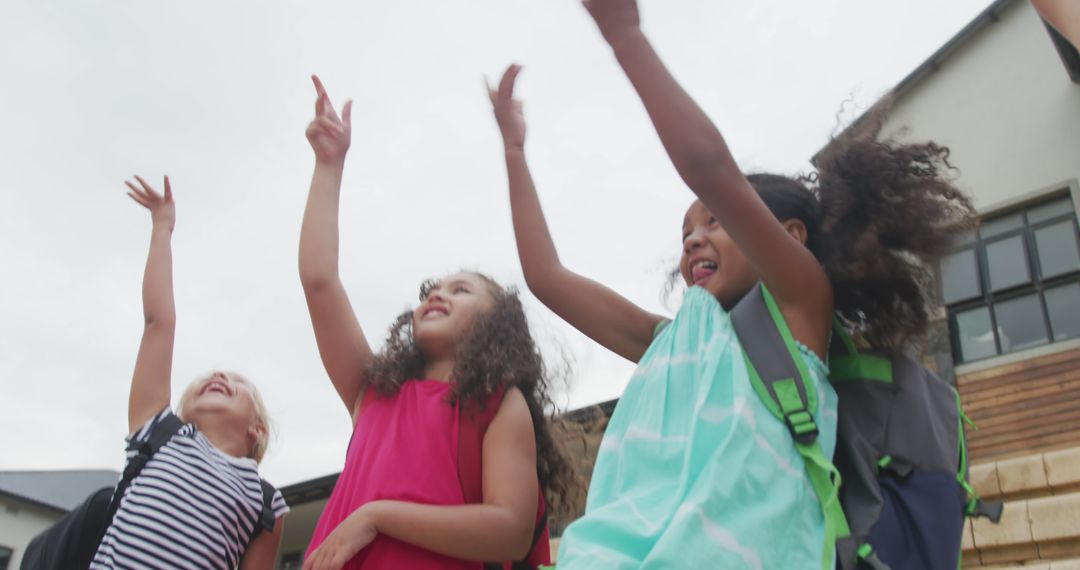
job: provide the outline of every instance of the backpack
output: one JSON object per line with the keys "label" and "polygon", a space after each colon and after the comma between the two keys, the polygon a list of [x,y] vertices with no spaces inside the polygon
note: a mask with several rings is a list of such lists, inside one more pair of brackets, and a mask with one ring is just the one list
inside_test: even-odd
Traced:
{"label": "backpack", "polygon": [[[460,420],[458,458],[459,479],[466,503],[483,503],[482,480],[482,446],[485,433],[498,410],[506,389],[500,388],[488,397],[482,408],[471,410],[478,413],[467,414],[464,410],[459,414]],[[533,570],[543,565],[551,564],[549,533],[545,499],[542,487],[538,486],[538,501],[537,514],[534,524],[534,532],[529,552],[522,560],[510,562],[489,562],[484,564],[485,570]]]}
{"label": "backpack", "polygon": [[[20,570],[68,570],[88,568],[118,508],[124,493],[152,456],[176,434],[183,425],[182,420],[170,413],[157,424],[126,466],[121,478],[115,487],[104,487],[94,492],[84,501],[51,526],[33,538],[26,548],[20,566]],[[263,498],[262,513],[249,541],[248,546],[261,531],[272,532],[276,519],[272,507],[272,502],[276,489],[261,479]]]}
{"label": "backpack", "polygon": [[917,362],[904,355],[887,356],[869,351],[859,351],[839,321],[834,321],[834,341],[830,349],[829,377],[839,399],[835,464],[822,454],[813,412],[818,407],[816,390],[807,388],[805,366],[792,336],[773,297],[763,285],[752,289],[730,313],[742,345],[751,383],[767,408],[789,428],[826,518],[826,544],[823,568],[827,568],[835,547],[837,567],[842,570],[954,569],[959,567],[964,516],[984,516],[998,522],[1002,505],[982,502],[969,485],[963,423],[965,419],[956,390]]}

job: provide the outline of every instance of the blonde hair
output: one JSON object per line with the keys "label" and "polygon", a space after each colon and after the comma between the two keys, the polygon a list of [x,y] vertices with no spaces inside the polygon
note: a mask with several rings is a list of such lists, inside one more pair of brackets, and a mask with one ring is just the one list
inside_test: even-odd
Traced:
{"label": "blonde hair", "polygon": [[[260,464],[268,448],[272,427],[272,423],[266,406],[257,387],[251,381],[241,374],[232,371],[228,371],[229,378],[242,382],[249,388],[254,404],[256,415],[256,420],[263,428],[253,444],[248,456]],[[182,417],[183,410],[191,394],[191,388],[198,380],[190,385],[183,393],[177,407],[177,414],[181,420],[187,421]]]}

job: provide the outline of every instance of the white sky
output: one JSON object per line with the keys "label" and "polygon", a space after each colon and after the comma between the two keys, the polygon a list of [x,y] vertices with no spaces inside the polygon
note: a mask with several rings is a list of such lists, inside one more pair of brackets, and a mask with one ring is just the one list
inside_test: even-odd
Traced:
{"label": "white sky", "polygon": [[[526,65],[519,83],[529,127],[527,151],[563,263],[610,286],[653,311],[671,312],[659,302],[665,272],[678,256],[681,217],[692,196],[674,173],[639,102],[577,0],[423,0],[415,2],[292,2],[4,0],[0,7],[0,385],[0,470],[121,468],[128,384],[142,328],[140,286],[149,235],[149,215],[125,196],[124,180],[136,172],[159,184],[161,173],[172,175],[178,207],[174,246],[178,323],[173,392],[215,367],[241,371],[259,385],[279,429],[262,473],[279,486],[340,470],[350,423],[318,360],[296,269],[297,240],[313,159],[303,132],[313,113],[312,72],[320,73],[336,104],[353,97],[353,143],[346,167],[342,212],[342,275],[368,337],[380,343],[394,315],[414,301],[420,280],[463,267],[481,269],[509,284],[523,284],[513,244],[500,141],[481,82],[482,73],[496,78],[511,60]],[[820,1],[641,0],[645,30],[675,73],[719,124],[745,169],[798,173],[835,127],[835,113],[851,98],[860,110],[907,74],[983,9],[990,0]],[[570,356],[574,376],[559,405],[576,407],[618,396],[633,368],[563,324],[525,293],[534,332],[556,364],[560,349]]]}

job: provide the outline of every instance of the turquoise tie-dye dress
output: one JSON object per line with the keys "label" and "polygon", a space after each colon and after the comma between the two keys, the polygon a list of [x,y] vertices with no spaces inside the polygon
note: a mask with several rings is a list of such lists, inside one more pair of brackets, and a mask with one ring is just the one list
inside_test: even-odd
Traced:
{"label": "turquoise tie-dye dress", "polygon": [[[786,426],[769,412],[751,386],[741,349],[729,316],[710,293],[699,287],[690,288],[674,321],[658,335],[641,360],[615,410],[602,441],[591,481],[585,516],[571,524],[563,534],[557,559],[558,569],[690,568],[821,569],[826,525],[821,508]],[[832,457],[835,443],[837,399],[823,362],[806,347],[799,345],[818,396],[819,441],[826,457]]]}

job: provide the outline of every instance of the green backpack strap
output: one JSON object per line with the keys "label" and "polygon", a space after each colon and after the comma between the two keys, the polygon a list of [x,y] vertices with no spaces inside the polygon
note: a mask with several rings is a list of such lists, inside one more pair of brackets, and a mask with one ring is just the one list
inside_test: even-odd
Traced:
{"label": "green backpack strap", "polygon": [[772,295],[762,285],[752,289],[736,306],[731,313],[733,324],[739,337],[752,386],[770,412],[787,426],[793,438],[797,452],[803,458],[808,477],[823,510],[826,529],[822,565],[823,570],[831,570],[836,541],[850,535],[848,524],[840,504],[838,492],[841,480],[838,470],[824,453],[818,440],[818,429],[813,413],[817,408],[817,391],[803,380],[810,377],[795,341]]}
{"label": "green backpack strap", "polygon": [[831,347],[829,358],[829,377],[831,382],[838,382],[856,380],[872,380],[891,384],[893,380],[892,371],[892,362],[887,358],[870,354],[863,354],[858,351],[852,338],[838,318],[834,317],[833,322],[833,338],[840,341]]}
{"label": "green backpack strap", "polygon": [[986,501],[981,498],[970,484],[968,480],[968,462],[964,422],[968,423],[974,429],[979,429],[968,417],[964,411],[959,394],[954,388],[953,390],[956,400],[958,415],[958,427],[957,431],[959,440],[958,444],[959,454],[958,470],[956,476],[957,481],[967,494],[965,513],[968,517],[984,517],[995,523],[999,523],[1003,510],[1003,503],[999,501]]}

